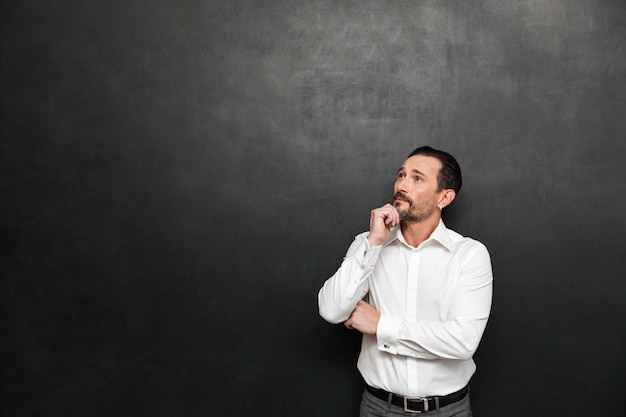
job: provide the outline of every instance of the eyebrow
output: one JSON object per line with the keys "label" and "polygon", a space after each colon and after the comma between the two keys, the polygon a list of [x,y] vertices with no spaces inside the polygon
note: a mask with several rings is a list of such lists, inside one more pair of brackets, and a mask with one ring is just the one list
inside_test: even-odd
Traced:
{"label": "eyebrow", "polygon": [[[416,169],[412,169],[411,172],[422,176],[427,177],[427,175],[420,171]],[[399,168],[398,173],[407,169],[403,166]]]}

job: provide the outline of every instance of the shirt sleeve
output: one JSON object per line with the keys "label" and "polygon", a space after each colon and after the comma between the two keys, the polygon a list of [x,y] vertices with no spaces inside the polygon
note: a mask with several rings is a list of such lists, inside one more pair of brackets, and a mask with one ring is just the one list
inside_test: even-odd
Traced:
{"label": "shirt sleeve", "polygon": [[356,305],[369,291],[368,277],[372,274],[376,262],[380,253],[382,246],[370,247],[366,237],[368,233],[364,233],[357,236],[349,248],[340,267],[333,276],[328,279],[318,293],[318,303],[320,316],[329,322],[334,324],[346,321],[350,316]]}
{"label": "shirt sleeve", "polygon": [[451,359],[466,360],[471,358],[477,349],[485,329],[491,308],[493,279],[490,256],[485,246],[477,242],[464,255],[458,281],[452,292],[447,317],[441,322],[409,322],[400,318],[381,316],[378,326],[377,335],[378,348],[391,354],[402,355],[424,359]]}

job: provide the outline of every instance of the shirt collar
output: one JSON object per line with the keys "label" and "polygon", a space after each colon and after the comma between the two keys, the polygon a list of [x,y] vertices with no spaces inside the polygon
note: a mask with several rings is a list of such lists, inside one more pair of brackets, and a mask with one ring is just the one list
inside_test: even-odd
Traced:
{"label": "shirt collar", "polygon": [[[436,241],[447,249],[451,249],[452,245],[448,232],[448,230],[441,218],[438,225],[436,228],[425,242],[432,240]],[[400,224],[392,228],[389,235],[383,244],[383,247],[388,245],[397,240],[401,241],[402,243],[407,244],[402,234]]]}

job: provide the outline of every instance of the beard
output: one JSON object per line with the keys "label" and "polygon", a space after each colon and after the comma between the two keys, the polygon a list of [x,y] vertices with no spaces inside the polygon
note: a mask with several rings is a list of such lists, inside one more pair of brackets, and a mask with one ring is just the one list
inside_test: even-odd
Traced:
{"label": "beard", "polygon": [[405,209],[400,209],[400,202],[394,202],[394,206],[398,210],[399,214],[400,220],[413,223],[417,223],[422,221],[429,217],[437,209],[436,202],[436,195],[429,199],[416,203],[404,193],[398,192],[394,194],[393,199],[400,198],[410,205]]}

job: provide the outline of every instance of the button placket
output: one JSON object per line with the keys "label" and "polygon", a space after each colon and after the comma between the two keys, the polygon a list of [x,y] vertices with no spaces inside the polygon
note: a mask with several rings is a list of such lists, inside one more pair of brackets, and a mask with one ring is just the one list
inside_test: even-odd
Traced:
{"label": "button placket", "polygon": [[[413,249],[407,253],[408,260],[407,275],[406,308],[406,317],[408,322],[417,322],[417,317],[418,282],[419,276],[419,270],[421,258],[421,251],[418,249]],[[407,360],[407,379],[409,392],[416,392],[418,388],[418,380],[417,359],[408,357]]]}

